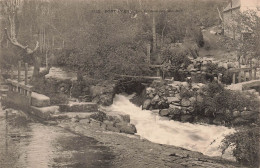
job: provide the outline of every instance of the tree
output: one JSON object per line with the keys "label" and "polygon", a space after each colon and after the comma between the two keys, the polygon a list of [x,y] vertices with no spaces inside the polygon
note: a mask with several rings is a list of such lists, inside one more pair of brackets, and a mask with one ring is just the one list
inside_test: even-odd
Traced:
{"label": "tree", "polygon": [[236,30],[236,34],[240,36],[240,38],[236,40],[234,40],[234,44],[237,48],[238,52],[238,57],[239,63],[243,57],[244,61],[245,59],[245,63],[249,63],[252,59],[256,59],[259,60],[260,52],[259,46],[260,42],[260,18],[256,11],[252,10],[246,10],[248,11],[237,13],[233,18],[233,24],[229,25],[235,30]]}
{"label": "tree", "polygon": [[18,48],[23,51],[23,52],[26,56],[27,57],[31,57],[29,58],[33,59],[33,63],[34,67],[32,80],[34,80],[39,77],[48,73],[49,72],[49,68],[44,71],[41,74],[40,71],[41,60],[39,56],[35,54],[37,51],[39,47],[39,43],[37,40],[35,46],[33,49],[27,45],[24,45],[19,42],[17,38],[17,33],[19,30],[19,26],[18,13],[21,12],[24,2],[23,0],[7,0],[9,1],[4,1],[2,2],[4,5],[5,10],[7,19],[9,23],[9,32],[7,27],[6,29],[5,27],[5,33],[7,38],[10,42],[10,43]]}

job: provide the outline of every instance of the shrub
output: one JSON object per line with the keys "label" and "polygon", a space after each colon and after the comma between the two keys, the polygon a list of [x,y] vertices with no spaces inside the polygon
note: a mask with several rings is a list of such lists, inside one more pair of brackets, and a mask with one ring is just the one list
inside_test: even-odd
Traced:
{"label": "shrub", "polygon": [[231,111],[235,110],[242,111],[246,109],[254,111],[258,111],[260,105],[259,104],[258,98],[254,95],[249,93],[245,93],[237,91],[233,91],[224,89],[223,85],[222,85],[215,82],[207,84],[203,89],[202,87],[202,92],[200,93],[203,99],[203,101],[194,105],[195,111],[201,115],[203,115],[215,117],[217,113],[221,113],[226,121],[229,122],[230,118],[227,114],[224,113],[227,111]]}
{"label": "shrub", "polygon": [[259,127],[247,128],[241,129],[235,133],[227,136],[225,138],[222,142],[223,143],[221,147],[220,147],[223,151],[224,152],[229,146],[233,146],[235,147],[233,150],[233,154],[239,163],[242,164],[252,167],[258,168],[259,166],[259,140],[260,136],[259,131],[260,127],[258,126]]}
{"label": "shrub", "polygon": [[218,65],[213,63],[209,63],[207,64],[206,65],[206,73],[211,74],[217,76],[218,74],[222,74],[223,75],[222,78],[221,82],[225,84],[231,84],[232,82],[232,75],[226,68],[222,67],[218,67]]}

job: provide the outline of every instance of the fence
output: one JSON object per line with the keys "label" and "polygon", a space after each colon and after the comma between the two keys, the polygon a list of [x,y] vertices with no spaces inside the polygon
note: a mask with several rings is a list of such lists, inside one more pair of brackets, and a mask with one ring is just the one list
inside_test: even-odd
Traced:
{"label": "fence", "polygon": [[9,91],[11,92],[15,92],[25,96],[29,98],[29,103],[31,106],[31,100],[32,90],[33,86],[29,85],[28,82],[28,65],[26,62],[25,64],[24,77],[25,75],[24,81],[21,81],[21,61],[19,61],[18,66],[18,76],[17,80],[14,79],[14,75],[12,71],[11,78],[12,79],[7,79],[7,82],[9,86]]}
{"label": "fence", "polygon": [[[250,68],[242,68],[229,70],[229,72],[233,73],[232,76],[232,83],[235,84],[236,82],[236,76],[238,79],[238,83],[240,83],[244,81],[248,81],[246,79],[247,73],[249,73],[249,81],[252,80],[256,80],[256,77],[257,67],[252,67]],[[254,70],[254,74],[253,72]]]}

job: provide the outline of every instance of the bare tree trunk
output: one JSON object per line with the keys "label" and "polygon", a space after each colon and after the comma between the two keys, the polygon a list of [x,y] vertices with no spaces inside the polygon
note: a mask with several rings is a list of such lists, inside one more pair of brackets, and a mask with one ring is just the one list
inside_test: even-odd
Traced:
{"label": "bare tree trunk", "polygon": [[221,32],[224,36],[224,20],[218,7],[217,8],[217,9],[221,23],[221,26],[222,28]]}
{"label": "bare tree trunk", "polygon": [[157,47],[156,40],[157,42],[156,33],[156,28],[155,15],[153,11],[152,25],[152,29],[153,39],[153,52],[157,51],[156,50],[156,45]]}

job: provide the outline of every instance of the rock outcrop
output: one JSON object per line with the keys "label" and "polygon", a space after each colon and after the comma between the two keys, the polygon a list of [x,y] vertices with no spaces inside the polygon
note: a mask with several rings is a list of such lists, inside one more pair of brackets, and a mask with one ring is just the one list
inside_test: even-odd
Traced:
{"label": "rock outcrop", "polygon": [[115,91],[116,83],[112,81],[107,81],[99,83],[96,85],[94,85],[90,87],[90,96],[92,97],[92,101],[96,103],[101,105],[108,106],[112,104],[113,103],[113,99],[115,95]]}

